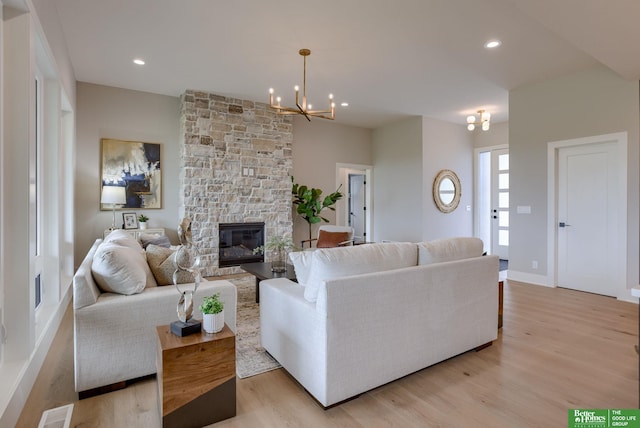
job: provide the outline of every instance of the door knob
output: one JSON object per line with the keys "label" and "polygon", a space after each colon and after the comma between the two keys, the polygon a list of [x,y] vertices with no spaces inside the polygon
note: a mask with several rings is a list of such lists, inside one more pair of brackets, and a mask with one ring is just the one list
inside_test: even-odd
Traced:
{"label": "door knob", "polygon": [[571,225],[564,222],[559,222],[559,227],[562,228],[571,226]]}

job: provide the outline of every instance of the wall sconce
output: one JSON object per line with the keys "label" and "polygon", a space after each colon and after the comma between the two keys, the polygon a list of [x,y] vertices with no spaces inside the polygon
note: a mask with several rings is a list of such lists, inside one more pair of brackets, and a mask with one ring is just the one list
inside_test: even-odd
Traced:
{"label": "wall sconce", "polygon": [[475,128],[475,125],[481,125],[483,131],[489,130],[490,126],[490,113],[484,110],[478,110],[479,120],[476,120],[476,118],[473,114],[467,117],[467,129],[472,132]]}

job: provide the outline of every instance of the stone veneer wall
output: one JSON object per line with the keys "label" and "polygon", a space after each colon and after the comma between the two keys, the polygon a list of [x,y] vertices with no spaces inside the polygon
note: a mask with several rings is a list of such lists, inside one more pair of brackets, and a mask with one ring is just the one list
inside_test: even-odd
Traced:
{"label": "stone veneer wall", "polygon": [[[237,272],[240,268],[218,268],[218,223],[264,222],[266,239],[273,235],[292,236],[291,186],[293,125],[290,117],[278,115],[264,103],[228,98],[205,92],[188,90],[181,96],[180,186],[180,217],[192,218],[193,239],[202,254],[203,277]],[[253,168],[253,176],[242,175],[244,168]]]}

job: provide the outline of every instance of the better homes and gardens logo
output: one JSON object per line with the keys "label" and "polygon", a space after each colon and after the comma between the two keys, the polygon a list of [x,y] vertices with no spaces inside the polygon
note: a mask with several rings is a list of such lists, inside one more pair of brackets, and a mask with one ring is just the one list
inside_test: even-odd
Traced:
{"label": "better homes and gardens logo", "polygon": [[640,409],[621,409],[617,410],[609,409],[573,409],[568,411],[568,428],[608,428],[617,427],[640,428]]}

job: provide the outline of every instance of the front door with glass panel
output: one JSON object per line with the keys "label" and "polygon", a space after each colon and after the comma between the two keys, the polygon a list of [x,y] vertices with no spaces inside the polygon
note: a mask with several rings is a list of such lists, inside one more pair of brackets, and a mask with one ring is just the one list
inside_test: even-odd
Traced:
{"label": "front door with glass panel", "polygon": [[491,253],[499,256],[500,259],[508,260],[509,256],[509,153],[508,149],[495,150],[491,152],[491,172],[492,176],[491,183],[491,201],[492,206],[491,210],[492,248]]}

